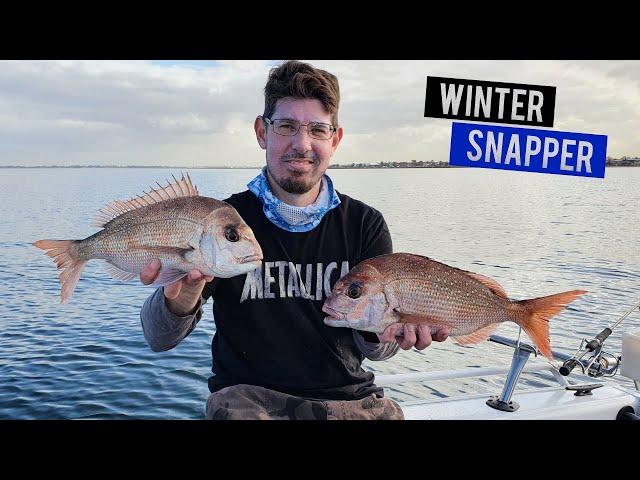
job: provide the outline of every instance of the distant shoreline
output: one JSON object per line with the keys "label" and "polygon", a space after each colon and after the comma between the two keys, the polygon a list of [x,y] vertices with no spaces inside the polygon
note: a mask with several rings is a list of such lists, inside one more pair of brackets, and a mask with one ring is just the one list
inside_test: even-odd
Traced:
{"label": "distant shoreline", "polygon": [[[0,169],[51,169],[62,168],[69,169],[90,168],[133,169],[173,169],[177,170],[182,169],[226,169],[249,170],[257,170],[263,168],[264,165],[235,167],[227,166],[180,166],[146,165],[139,166],[133,165],[70,165],[66,166],[56,165],[47,166],[47,165],[28,166],[22,165],[15,165],[1,166],[0,164]],[[470,167],[452,166],[445,162],[383,162],[380,164],[348,164],[344,165],[336,164],[330,165],[328,169],[400,169],[411,168],[415,169],[432,168],[472,168]],[[607,160],[605,166],[608,167],[640,167],[640,159],[636,158],[633,159]]]}
{"label": "distant shoreline", "polygon": [[[47,168],[51,169],[58,168],[104,168],[133,169],[215,169],[232,169],[245,170],[250,169],[254,170],[263,168],[264,165],[244,167],[212,166],[203,167],[183,166],[164,166],[160,165],[154,166],[118,166],[100,165],[92,166],[82,165],[60,166],[47,166],[42,165],[38,166],[0,166],[0,168],[24,168],[22,169]],[[451,166],[446,164],[435,166],[385,166],[371,165],[367,166],[337,165],[330,165],[328,169],[390,169],[413,168],[466,168],[468,167]]]}
{"label": "distant shoreline", "polygon": [[[90,169],[148,169],[201,170],[218,170],[222,169],[235,170],[259,170],[264,166],[248,167],[198,167],[176,166],[86,166],[0,166],[0,169],[77,169],[81,168]],[[439,168],[460,169],[473,168],[471,167],[458,166],[448,167],[343,167],[329,167],[329,169],[342,170],[373,169],[378,170],[401,169],[418,169]],[[640,165],[607,165],[607,167],[617,168],[621,167],[634,168],[640,167]]]}

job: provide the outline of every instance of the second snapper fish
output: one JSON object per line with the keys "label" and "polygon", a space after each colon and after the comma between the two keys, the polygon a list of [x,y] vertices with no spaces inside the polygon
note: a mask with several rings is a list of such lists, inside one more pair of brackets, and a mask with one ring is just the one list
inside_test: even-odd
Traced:
{"label": "second snapper fish", "polygon": [[101,209],[93,225],[103,228],[93,235],[81,240],[39,240],[33,244],[53,257],[60,271],[61,293],[61,303],[67,302],[75,289],[82,271],[88,261],[92,259],[102,259],[107,261],[107,270],[115,279],[130,280],[138,277],[142,269],[154,258],[160,259],[162,267],[160,273],[153,285],[158,286],[174,282],[185,276],[193,269],[198,269],[205,275],[227,278],[249,272],[259,267],[263,257],[262,251],[251,229],[232,206],[222,201],[201,196],[188,175],[180,180],[175,179],[165,187],[161,186],[127,201],[114,201]]}
{"label": "second snapper fish", "polygon": [[323,311],[329,315],[325,320],[326,325],[381,333],[391,324],[399,322],[451,327],[450,337],[462,345],[477,343],[487,339],[501,322],[513,321],[522,328],[544,356],[552,360],[548,321],[579,296],[587,292],[583,290],[574,290],[538,298],[523,300],[511,300],[497,282],[488,277],[449,266],[419,255],[404,253],[395,253],[379,256],[359,263],[337,282],[323,306]]}

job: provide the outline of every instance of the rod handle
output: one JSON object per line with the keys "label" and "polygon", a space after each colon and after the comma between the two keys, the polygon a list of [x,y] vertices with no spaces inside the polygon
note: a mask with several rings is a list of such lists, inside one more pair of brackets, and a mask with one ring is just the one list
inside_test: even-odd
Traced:
{"label": "rod handle", "polygon": [[608,338],[612,331],[611,329],[607,327],[594,338],[594,339],[587,343],[586,347],[589,351],[593,351],[602,345],[604,341]]}
{"label": "rod handle", "polygon": [[578,361],[574,359],[570,359],[566,361],[565,361],[559,370],[560,374],[564,376],[568,376],[578,363]]}

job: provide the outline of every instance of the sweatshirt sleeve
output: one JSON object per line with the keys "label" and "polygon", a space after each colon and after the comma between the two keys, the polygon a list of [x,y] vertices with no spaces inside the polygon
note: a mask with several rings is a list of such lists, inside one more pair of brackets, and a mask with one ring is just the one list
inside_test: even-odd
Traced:
{"label": "sweatshirt sleeve", "polygon": [[356,345],[366,358],[373,361],[379,361],[386,360],[394,356],[399,351],[399,344],[395,341],[385,343],[379,342],[373,342],[367,341],[359,331],[353,330],[353,336]]}
{"label": "sweatshirt sleeve", "polygon": [[165,303],[163,287],[159,287],[152,295],[148,297],[143,306],[140,313],[141,320],[144,336],[148,344],[153,351],[157,352],[169,350],[173,348],[191,333],[202,317],[202,306],[207,302],[206,298],[202,297],[199,300],[194,314],[185,316],[178,316],[169,311]]}
{"label": "sweatshirt sleeve", "polygon": [[371,207],[370,214],[365,217],[363,228],[362,248],[359,262],[381,255],[393,253],[392,239],[386,222],[382,214]]}

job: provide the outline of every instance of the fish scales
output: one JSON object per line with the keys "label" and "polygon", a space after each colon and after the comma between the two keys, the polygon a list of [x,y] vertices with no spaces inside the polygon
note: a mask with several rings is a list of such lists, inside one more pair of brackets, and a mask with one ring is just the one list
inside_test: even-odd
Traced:
{"label": "fish scales", "polygon": [[484,284],[462,272],[425,257],[410,257],[406,256],[391,260],[385,271],[389,275],[389,280],[397,285],[400,301],[407,311],[428,317],[429,321],[442,323],[452,327],[452,335],[460,335],[468,333],[489,324],[506,321],[510,318],[505,312],[510,301],[496,295]]}

